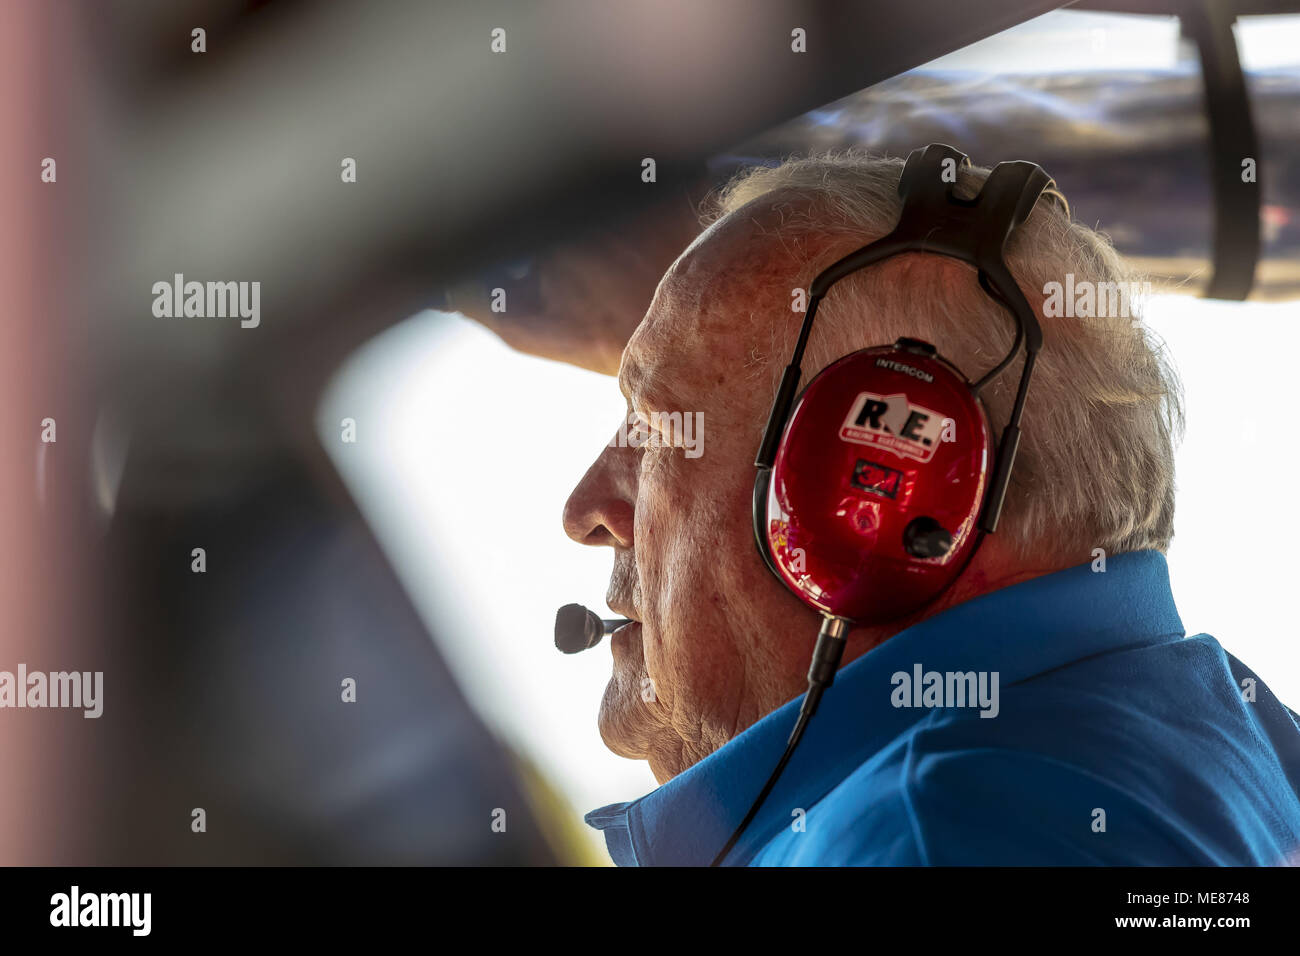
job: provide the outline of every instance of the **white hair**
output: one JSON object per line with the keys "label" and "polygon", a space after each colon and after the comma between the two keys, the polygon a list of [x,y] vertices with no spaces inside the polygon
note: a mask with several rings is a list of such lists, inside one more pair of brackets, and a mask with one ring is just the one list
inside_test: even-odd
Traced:
{"label": "white hair", "polygon": [[[1172,366],[1137,318],[1141,302],[1130,302],[1129,315],[1103,318],[1050,317],[1043,314],[1048,283],[1064,283],[1071,272],[1075,282],[1132,283],[1143,278],[1128,267],[1104,235],[1070,219],[1068,210],[1042,199],[1005,247],[1007,265],[1041,320],[1044,338],[1022,420],[1022,439],[998,533],[1023,556],[1078,553],[1081,549],[1102,548],[1109,554],[1152,548],[1166,552],[1174,530],[1174,446],[1183,426],[1180,386]],[[939,281],[932,255],[908,254],[889,259],[841,280],[822,302],[804,361],[804,381],[842,355],[906,335],[928,341],[974,381],[995,366],[1011,347],[1015,329],[1010,313],[979,289],[974,268],[959,264],[971,276],[968,282]],[[853,150],[816,155],[743,171],[715,195],[702,215],[706,222],[722,218],[760,197],[781,205],[781,223],[774,237],[799,264],[804,289],[827,262],[813,262],[801,253],[800,237],[815,235],[857,240],[864,245],[892,230],[903,208],[896,188],[904,162]],[[996,439],[1006,422],[1022,367],[1020,357],[980,392]],[[770,343],[755,346],[755,364],[775,380],[789,355],[802,314],[785,311],[791,321],[774,323]],[[959,172],[954,193],[965,199],[977,194],[990,170],[976,166]]]}

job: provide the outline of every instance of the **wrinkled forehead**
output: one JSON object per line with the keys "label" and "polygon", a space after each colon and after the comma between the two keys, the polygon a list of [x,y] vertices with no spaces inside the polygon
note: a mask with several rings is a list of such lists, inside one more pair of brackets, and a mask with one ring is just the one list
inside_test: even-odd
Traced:
{"label": "wrinkled forehead", "polygon": [[799,285],[807,255],[806,241],[780,230],[780,210],[762,198],[710,225],[677,259],[662,278],[646,314],[624,350],[619,385],[627,396],[651,402],[667,391],[665,398],[685,397],[725,363],[740,362],[757,347],[767,352],[775,322],[791,320],[791,291]]}

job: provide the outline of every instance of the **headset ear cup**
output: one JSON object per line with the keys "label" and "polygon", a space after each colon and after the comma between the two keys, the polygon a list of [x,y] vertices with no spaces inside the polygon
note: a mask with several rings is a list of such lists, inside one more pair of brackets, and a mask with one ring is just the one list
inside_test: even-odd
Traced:
{"label": "headset ear cup", "polygon": [[902,339],[897,345],[863,350],[840,359],[816,376],[799,396],[776,453],[774,465],[760,505],[758,484],[754,503],[758,544],[780,580],[809,606],[825,614],[867,625],[907,615],[933,600],[960,575],[978,540],[977,521],[987,485],[991,435],[984,409],[964,376],[926,343]]}
{"label": "headset ear cup", "polygon": [[[1039,166],[1022,161],[1000,163],[971,200],[955,197],[950,166],[970,167],[969,157],[950,146],[934,143],[910,153],[898,182],[904,205],[893,231],[823,267],[809,286],[809,302],[797,343],[782,376],[755,462],[762,482],[771,481],[764,496],[756,483],[753,513],[755,536],[768,567],[810,606],[832,616],[862,622],[900,616],[932,600],[964,570],[983,535],[995,531],[1002,493],[1010,478],[1022,414],[1043,335],[1038,319],[1002,255],[1008,238],[1053,182]],[[982,288],[1013,315],[1017,332],[1012,350],[974,385],[932,348],[910,340],[845,356],[814,378],[796,399],[801,363],[820,301],[845,277],[891,257],[912,252],[946,256],[976,267]],[[1023,345],[1025,357],[1015,399],[997,448],[997,470],[989,472],[992,437],[978,391],[1009,365]],[[953,429],[955,449],[933,447],[933,427],[939,415]]]}

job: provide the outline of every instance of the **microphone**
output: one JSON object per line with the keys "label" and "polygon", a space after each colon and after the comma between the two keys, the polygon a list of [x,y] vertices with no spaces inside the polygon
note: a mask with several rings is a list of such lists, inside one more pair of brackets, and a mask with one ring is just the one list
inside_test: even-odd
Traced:
{"label": "microphone", "polygon": [[602,619],[593,612],[578,604],[569,604],[562,607],[557,611],[555,627],[555,645],[562,653],[573,654],[597,645],[605,635],[628,623],[629,619]]}

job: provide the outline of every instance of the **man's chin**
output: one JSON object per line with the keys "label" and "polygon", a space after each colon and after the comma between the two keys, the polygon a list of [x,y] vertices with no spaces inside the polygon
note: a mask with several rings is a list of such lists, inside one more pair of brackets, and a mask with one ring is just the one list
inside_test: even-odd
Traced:
{"label": "man's chin", "polygon": [[598,728],[602,739],[608,749],[617,755],[631,759],[646,759],[649,753],[648,740],[648,723],[644,705],[637,695],[635,686],[631,686],[616,673],[607,684],[600,708],[598,720]]}
{"label": "man's chin", "polygon": [[648,752],[650,723],[645,694],[653,701],[653,690],[646,673],[641,639],[642,624],[634,622],[615,631],[611,638],[612,673],[602,699],[598,721],[599,730],[606,747],[616,754],[632,759],[644,759]]}

